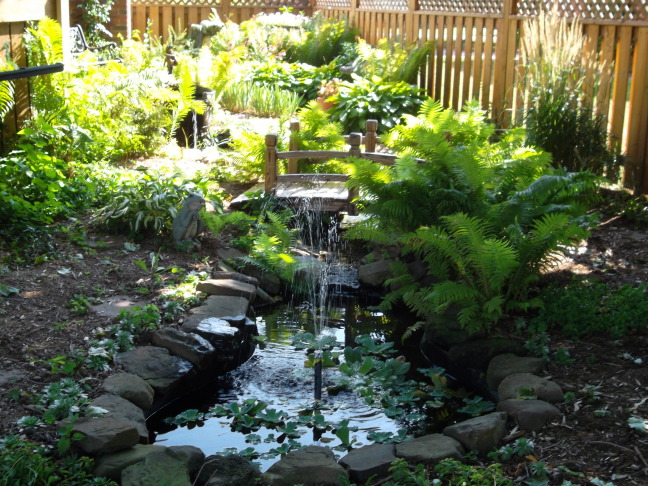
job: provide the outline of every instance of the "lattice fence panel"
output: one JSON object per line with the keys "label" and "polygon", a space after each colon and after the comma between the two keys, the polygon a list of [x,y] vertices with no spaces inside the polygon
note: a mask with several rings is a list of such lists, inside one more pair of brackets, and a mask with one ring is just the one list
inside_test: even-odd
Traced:
{"label": "lattice fence panel", "polygon": [[[569,2],[560,2],[558,5],[559,12],[563,13],[570,17],[579,17],[583,20],[622,20],[626,21],[639,20],[648,20],[648,0],[574,0]],[[553,1],[527,0],[519,0],[517,4],[517,12],[519,15],[534,16],[538,14],[540,10],[551,11],[554,5]]]}
{"label": "lattice fence panel", "polygon": [[359,8],[363,9],[367,9],[379,11],[407,11],[409,8],[407,0],[360,0],[359,4]]}
{"label": "lattice fence panel", "polygon": [[308,6],[308,0],[231,0],[231,6],[234,7],[265,8],[270,8],[293,7],[297,9],[302,9]]}
{"label": "lattice fence panel", "polygon": [[347,8],[351,8],[352,5],[351,0],[317,0],[315,5],[316,9],[320,9],[324,10],[328,9]]}
{"label": "lattice fence panel", "polygon": [[488,14],[501,14],[503,7],[503,0],[419,0],[419,9],[422,11],[433,11],[448,12],[465,13]]}
{"label": "lattice fence panel", "polygon": [[221,5],[221,0],[133,0],[132,3],[133,6],[148,6],[146,5],[163,7],[170,6],[184,6],[209,7],[213,7]]}

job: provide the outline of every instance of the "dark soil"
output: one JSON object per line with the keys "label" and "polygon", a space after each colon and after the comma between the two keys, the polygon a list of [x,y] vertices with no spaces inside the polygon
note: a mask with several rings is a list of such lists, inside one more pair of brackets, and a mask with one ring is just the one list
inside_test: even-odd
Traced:
{"label": "dark soil", "polygon": [[[137,251],[124,250],[125,238],[100,234],[80,223],[68,223],[68,231],[55,232],[57,257],[36,266],[3,265],[2,283],[19,289],[19,294],[0,299],[0,437],[9,434],[22,434],[35,440],[52,441],[55,435],[49,429],[21,430],[16,423],[21,417],[35,413],[29,400],[48,384],[62,377],[51,372],[49,360],[89,346],[95,328],[108,326],[112,320],[91,312],[84,314],[75,313],[69,304],[78,295],[108,301],[115,295],[139,296],[143,303],[155,302],[163,290],[153,277],[135,264],[136,259],[148,262],[150,253],[160,251],[161,265],[181,267],[187,270],[208,271],[217,264],[216,250],[226,242],[209,236],[203,236],[201,249],[194,254],[181,253],[170,248],[168,239],[153,237],[143,239]],[[556,334],[551,334],[551,346],[568,348],[575,363],[569,366],[550,362],[546,373],[567,392],[573,392],[575,401],[560,405],[564,417],[531,436],[536,446],[533,455],[506,463],[505,470],[513,477],[524,476],[534,461],[542,461],[555,472],[550,484],[561,484],[564,478],[575,484],[589,484],[588,480],[595,477],[621,485],[648,485],[648,433],[628,427],[627,418],[632,415],[648,419],[648,336],[644,331],[615,341],[604,336],[585,338],[577,342],[567,340]],[[543,283],[569,280],[573,274],[587,275],[615,286],[625,284],[648,284],[648,228],[618,217],[607,217],[578,254],[544,277]],[[88,377],[86,383],[93,387],[92,395],[108,373],[99,374],[82,371],[75,378]],[[159,275],[163,282],[178,279],[175,274],[164,272]],[[561,466],[573,472],[564,472]]]}

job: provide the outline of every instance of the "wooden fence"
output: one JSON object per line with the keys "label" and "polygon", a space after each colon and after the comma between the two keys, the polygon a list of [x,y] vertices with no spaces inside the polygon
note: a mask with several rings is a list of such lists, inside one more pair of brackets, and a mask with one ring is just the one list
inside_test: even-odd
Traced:
{"label": "wooden fence", "polygon": [[[519,62],[521,37],[525,20],[538,14],[540,8],[549,7],[554,3],[535,0],[316,0],[315,9],[332,18],[348,18],[360,29],[362,37],[372,44],[383,38],[407,42],[434,41],[435,48],[419,78],[419,85],[447,107],[460,108],[465,100],[477,99],[499,126],[505,127],[518,118],[525,96],[519,87],[525,74]],[[607,118],[611,145],[619,152],[627,155],[624,173],[624,184],[644,193],[648,193],[648,16],[646,0],[613,1],[609,0],[558,0],[558,10],[569,17],[580,16],[587,39],[587,49],[598,64],[596,82],[585,87],[593,109]]]}

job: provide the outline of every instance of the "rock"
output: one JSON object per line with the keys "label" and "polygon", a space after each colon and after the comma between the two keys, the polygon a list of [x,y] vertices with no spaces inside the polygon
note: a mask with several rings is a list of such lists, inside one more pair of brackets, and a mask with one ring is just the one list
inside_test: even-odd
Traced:
{"label": "rock", "polygon": [[129,401],[117,395],[109,394],[104,394],[92,401],[90,405],[94,407],[98,407],[108,412],[102,416],[112,418],[127,423],[133,424],[139,432],[139,443],[144,444],[149,444],[149,433],[147,428],[145,416],[141,408]]}
{"label": "rock", "polygon": [[187,469],[191,477],[194,478],[199,472],[205,460],[205,454],[200,448],[193,446],[185,445],[183,446],[172,446],[168,448],[168,451],[181,460]]}
{"label": "rock", "polygon": [[397,444],[395,448],[395,453],[397,457],[405,459],[408,462],[426,464],[433,464],[445,458],[450,458],[459,460],[463,457],[464,451],[460,442],[450,437],[439,434],[431,434],[425,436]]}
{"label": "rock", "polygon": [[336,462],[334,455],[328,448],[317,446],[309,446],[289,453],[279,461],[272,465],[263,476],[270,486],[293,486],[299,484],[306,486],[341,486],[340,477],[348,477],[346,470]]}
{"label": "rock", "polygon": [[234,248],[219,248],[216,253],[219,258],[226,261],[235,260],[246,256],[246,254],[239,250]]}
{"label": "rock", "polygon": [[340,459],[339,463],[348,471],[350,479],[355,482],[361,484],[365,484],[373,476],[384,477],[388,476],[388,471],[391,464],[396,458],[394,445],[390,444],[373,444],[353,450],[345,456]]}
{"label": "rock", "polygon": [[217,271],[213,272],[211,278],[216,280],[225,279],[230,279],[239,281],[257,287],[259,286],[259,282],[256,278],[236,272],[226,271]]}
{"label": "rock", "polygon": [[562,402],[563,398],[563,391],[559,385],[551,381],[530,373],[518,373],[510,375],[503,379],[498,388],[500,400],[505,400],[519,398],[522,391],[527,391],[539,399],[554,403]]}
{"label": "rock", "polygon": [[166,447],[158,445],[147,445],[137,444],[131,448],[108,454],[103,454],[95,459],[95,464],[94,475],[97,477],[105,477],[115,481],[120,481],[122,470],[131,465],[143,461],[146,456],[154,452],[160,451]]}
{"label": "rock", "polygon": [[487,385],[493,390],[497,390],[499,385],[504,378],[515,373],[530,373],[535,374],[540,372],[545,367],[545,362],[542,358],[530,357],[523,357],[510,353],[506,353],[495,356],[489,363],[487,371]]}
{"label": "rock", "polygon": [[358,269],[358,280],[363,284],[375,287],[382,287],[387,279],[392,277],[393,273],[390,268],[390,264],[394,261],[390,259],[387,259],[361,265]]}
{"label": "rock", "polygon": [[203,484],[206,486],[241,486],[258,484],[261,473],[257,466],[245,458],[237,455],[223,456],[214,455],[206,458],[197,480],[197,484]]}
{"label": "rock", "polygon": [[259,283],[259,287],[266,291],[269,295],[277,295],[281,293],[282,285],[280,278],[276,274],[261,270],[258,268],[247,264],[242,271],[247,275],[257,279]]}
{"label": "rock", "polygon": [[103,383],[101,387],[104,391],[120,396],[128,400],[143,410],[146,411],[151,408],[154,398],[154,390],[147,382],[138,376],[130,373],[117,373],[108,377]]}
{"label": "rock", "polygon": [[488,338],[484,339],[478,339],[455,345],[448,352],[448,358],[451,363],[460,366],[482,370],[486,370],[492,358],[495,356],[506,353],[511,353],[520,355],[524,354],[524,348],[522,343],[504,338]]}
{"label": "rock", "polygon": [[85,436],[81,439],[73,443],[87,455],[95,455],[111,453],[130,448],[138,444],[140,436],[136,426],[132,423],[126,422],[110,417],[81,417],[73,422],[72,433],[80,433]]}
{"label": "rock", "polygon": [[205,316],[208,317],[218,317],[243,315],[247,315],[249,307],[249,301],[247,298],[238,296],[219,296],[213,295],[208,297],[203,305],[189,310],[192,314]]}
{"label": "rock", "polygon": [[146,302],[137,301],[137,299],[123,295],[110,296],[105,302],[90,307],[90,309],[99,315],[102,316],[114,318],[118,316],[122,311],[130,311],[137,307],[143,308],[146,304]]}
{"label": "rock", "polygon": [[494,412],[489,414],[471,419],[446,427],[443,431],[444,434],[455,439],[460,442],[465,449],[470,450],[475,450],[483,454],[487,453],[497,446],[504,434],[507,420],[507,414],[503,412]]}
{"label": "rock", "polygon": [[171,354],[178,356],[187,360],[199,370],[203,370],[208,368],[214,360],[215,350],[213,346],[203,337],[197,334],[186,332],[170,327],[166,327],[155,332],[152,336],[152,343],[157,346],[167,349]]}
{"label": "rock", "polygon": [[127,467],[122,471],[121,480],[121,486],[191,486],[192,484],[186,457],[177,454],[170,448],[165,448],[160,451],[157,451],[147,455],[143,461],[131,465]]}
{"label": "rock", "polygon": [[193,376],[195,372],[191,363],[179,357],[170,355],[168,349],[152,346],[141,346],[117,355],[115,361],[119,364],[128,372],[139,376],[143,379],[160,395],[166,395],[179,387],[182,380]]}
{"label": "rock", "polygon": [[553,405],[542,400],[528,400],[508,399],[498,403],[497,410],[505,412],[516,421],[517,425],[523,430],[532,432],[540,430],[548,423],[561,415],[560,410]]}
{"label": "rock", "polygon": [[212,295],[221,296],[237,296],[244,297],[249,301],[253,301],[256,295],[256,286],[234,279],[210,279],[197,283],[196,290]]}

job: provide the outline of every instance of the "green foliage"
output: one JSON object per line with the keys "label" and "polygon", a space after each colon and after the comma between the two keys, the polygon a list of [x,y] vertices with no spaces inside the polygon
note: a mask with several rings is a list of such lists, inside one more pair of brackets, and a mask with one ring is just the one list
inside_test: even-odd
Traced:
{"label": "green foliage", "polygon": [[646,297],[648,290],[646,285],[633,286],[625,285],[615,288],[603,283],[581,279],[577,279],[567,285],[553,286],[542,291],[540,297],[544,305],[537,317],[532,319],[531,323],[538,331],[557,327],[567,338],[576,339],[591,335],[603,334],[616,338],[624,336],[634,330],[645,330],[648,326],[648,301]]}
{"label": "green foliage", "polygon": [[35,486],[43,486],[57,484],[69,486],[116,486],[117,483],[104,478],[94,478],[93,473],[93,459],[86,457],[78,457],[74,455],[67,455],[61,458],[55,457],[50,450],[42,446],[34,444],[16,436],[10,435],[0,439],[0,486],[9,486],[21,484]]}
{"label": "green foliage", "polygon": [[[141,236],[146,233],[158,233],[170,230],[173,221],[183,200],[190,194],[198,192],[204,192],[204,183],[199,180],[186,180],[181,178],[181,174],[165,175],[140,169],[137,177],[123,179],[115,186],[115,193],[108,203],[97,211],[95,215],[99,224],[110,231],[119,232],[128,232],[132,237]],[[222,207],[220,201],[210,201],[217,209]]]}
{"label": "green foliage", "polygon": [[190,67],[188,62],[179,62],[174,71],[178,84],[178,91],[179,95],[177,104],[172,111],[172,122],[169,135],[173,136],[178,128],[180,123],[189,113],[194,112],[197,114],[203,114],[206,108],[205,102],[195,99],[196,88]]}
{"label": "green foliage", "polygon": [[351,26],[347,20],[328,19],[317,12],[304,27],[305,36],[297,42],[291,42],[286,48],[286,61],[304,63],[316,66],[321,66],[329,63],[342,53],[343,45],[354,40],[359,34],[358,29]]}
{"label": "green foliage", "polygon": [[[4,119],[13,108],[15,104],[14,97],[14,85],[13,81],[0,81],[0,123],[4,121]],[[7,60],[0,59],[0,72],[15,69],[15,63],[7,56]]]}
{"label": "green foliage", "polygon": [[85,29],[85,34],[90,45],[100,45],[105,42],[103,36],[112,37],[112,34],[108,31],[106,26],[110,21],[110,14],[115,0],[82,0],[77,6],[82,12],[81,16]]}
{"label": "green foliage", "polygon": [[420,68],[426,60],[433,48],[433,43],[426,43],[422,45],[415,44],[408,46],[404,46],[396,42],[386,39],[379,40],[377,46],[373,47],[363,40],[359,38],[356,48],[358,55],[356,62],[356,72],[363,77],[371,79],[376,76],[386,81],[397,82],[401,81],[411,84],[416,84]]}
{"label": "green foliage", "polygon": [[264,117],[272,117],[285,118],[294,114],[302,102],[301,96],[295,92],[282,89],[272,85],[268,86],[260,86],[252,82],[230,83],[224,90],[221,97],[220,102],[224,108],[234,112],[242,112]]}
{"label": "green foliage", "polygon": [[379,132],[385,132],[399,124],[403,115],[416,113],[423,100],[423,95],[420,89],[403,81],[396,82],[384,80],[376,76],[367,79],[352,73],[352,81],[339,83],[339,92],[328,99],[335,104],[331,111],[333,120],[341,123],[346,132],[364,132],[367,119],[377,119],[379,123]]}
{"label": "green foliage", "polygon": [[464,464],[460,461],[453,459],[442,459],[434,468],[434,473],[442,480],[442,484],[449,486],[489,486],[495,484],[499,486],[512,486],[513,482],[505,477],[500,464],[496,463],[486,467],[481,467]]}

